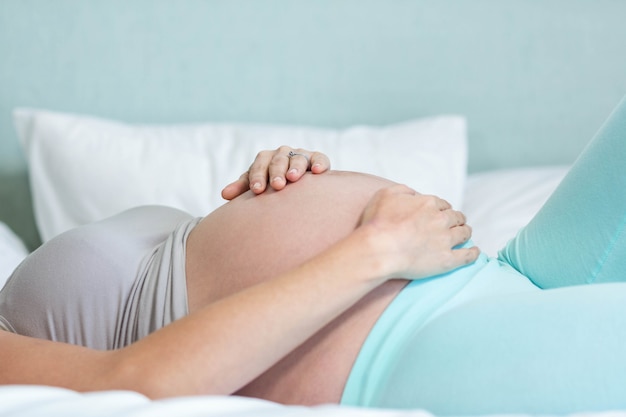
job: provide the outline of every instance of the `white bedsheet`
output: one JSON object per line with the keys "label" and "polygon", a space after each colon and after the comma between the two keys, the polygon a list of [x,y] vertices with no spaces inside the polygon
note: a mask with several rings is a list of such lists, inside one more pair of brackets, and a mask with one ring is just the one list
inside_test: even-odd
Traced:
{"label": "white bedsheet", "polygon": [[[32,417],[36,416],[55,417],[102,417],[106,416],[127,417],[197,417],[201,416],[220,417],[376,417],[435,417],[425,410],[391,410],[369,409],[331,405],[322,405],[313,407],[295,406],[286,406],[266,401],[232,396],[196,396],[152,401],[137,393],[126,391],[110,391],[82,394],[63,389],[37,386],[0,386],[0,417]],[[565,417],[626,417],[626,411],[609,411],[605,412],[581,413],[571,414]],[[522,417],[531,415],[516,415]]]}
{"label": "white bedsheet", "polygon": [[534,215],[541,207],[566,174],[568,168],[564,166],[545,166],[547,167],[524,168],[496,170],[470,175],[466,183],[464,201],[462,209],[473,229],[473,241],[484,252],[490,256],[496,256],[498,251],[525,225],[529,222]]}
{"label": "white bedsheet", "polygon": [[432,417],[430,413],[419,410],[382,410],[351,408],[334,405],[323,405],[314,407],[286,406],[266,401],[241,397],[227,396],[196,396],[152,401],[137,393],[126,391],[110,391],[82,394],[63,389],[37,386],[0,386],[0,416],[23,417],[37,416],[88,417],[110,416],[131,417],[147,416],[180,417],[202,416],[221,417],[258,417],[269,416],[273,417],[318,416],[331,417],[335,416],[348,417],[358,416],[385,417]]}
{"label": "white bedsheet", "polygon": [[0,222],[0,288],[3,287],[6,280],[14,269],[28,253],[26,247],[22,242],[5,223]]}

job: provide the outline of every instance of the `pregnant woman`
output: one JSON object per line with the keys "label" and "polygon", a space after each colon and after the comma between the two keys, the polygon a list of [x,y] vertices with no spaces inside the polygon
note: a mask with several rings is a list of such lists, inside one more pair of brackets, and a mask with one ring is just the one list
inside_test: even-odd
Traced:
{"label": "pregnant woman", "polygon": [[[269,190],[259,195],[248,191],[201,220],[168,208],[138,208],[57,237],[34,253],[18,268],[0,295],[0,315],[8,332],[0,332],[0,354],[13,359],[0,365],[0,383],[47,383],[81,390],[128,388],[156,397],[201,393],[250,395],[286,403],[310,404],[333,402],[362,406],[424,408],[437,414],[530,413],[561,413],[626,407],[626,350],[626,235],[626,101],[622,101],[538,215],[502,250],[498,259],[489,259],[472,246],[464,216],[442,200],[375,177],[352,173],[308,174],[279,191]],[[284,174],[292,164],[308,164],[308,152],[288,158],[284,148],[273,157]],[[276,171],[276,165],[260,164],[265,168],[250,170],[249,183],[259,172]]]}

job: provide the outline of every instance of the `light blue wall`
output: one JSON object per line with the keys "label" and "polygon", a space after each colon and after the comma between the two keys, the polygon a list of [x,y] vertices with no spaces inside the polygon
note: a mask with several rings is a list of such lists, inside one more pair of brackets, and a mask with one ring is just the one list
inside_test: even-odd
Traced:
{"label": "light blue wall", "polygon": [[33,230],[26,230],[28,198],[25,187],[24,162],[9,118],[12,107],[23,105],[94,114],[136,122],[181,122],[219,120],[341,126],[359,123],[383,124],[436,113],[460,113],[468,116],[470,127],[470,167],[472,171],[507,166],[571,162],[626,89],[626,1],[615,0],[113,0],[0,0],[0,164],[2,205],[0,221],[26,215],[17,222],[21,234],[32,235]]}

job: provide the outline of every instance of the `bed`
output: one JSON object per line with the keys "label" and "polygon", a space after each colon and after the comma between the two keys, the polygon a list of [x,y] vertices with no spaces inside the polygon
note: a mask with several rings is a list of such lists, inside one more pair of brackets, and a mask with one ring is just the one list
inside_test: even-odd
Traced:
{"label": "bed", "polygon": [[[0,287],[12,270],[31,250],[60,232],[137,204],[168,204],[202,216],[221,204],[219,189],[242,172],[257,151],[285,144],[324,151],[331,157],[334,168],[375,173],[442,196],[464,210],[474,229],[474,241],[491,256],[537,211],[607,115],[626,92],[626,30],[623,25],[626,3],[615,0],[476,1],[446,0],[325,0],[296,2],[287,0],[84,1],[2,0],[0,8]],[[0,386],[0,415],[302,415],[430,415],[428,410],[364,410],[328,405],[316,407],[287,407],[259,400],[230,397],[199,397],[154,401],[132,392],[79,393],[50,387]]]}

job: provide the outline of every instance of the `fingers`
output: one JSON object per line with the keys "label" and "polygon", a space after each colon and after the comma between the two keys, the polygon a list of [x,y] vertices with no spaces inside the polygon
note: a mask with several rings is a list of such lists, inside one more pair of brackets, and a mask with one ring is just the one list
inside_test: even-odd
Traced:
{"label": "fingers", "polygon": [[228,201],[249,190],[257,194],[263,193],[267,189],[268,183],[274,190],[281,190],[290,182],[294,182],[298,180],[309,170],[317,175],[330,169],[330,159],[322,153],[293,148],[286,146],[282,146],[275,150],[268,150],[259,152],[247,172],[243,174],[239,179],[228,185],[222,191],[222,197]]}
{"label": "fingers", "polygon": [[458,226],[450,227],[450,247],[454,247],[465,243],[470,240],[472,233],[472,228],[468,225],[462,225]]}
{"label": "fingers", "polygon": [[466,217],[462,212],[454,210],[450,208],[451,209],[446,209],[441,212],[446,216],[446,221],[449,227],[462,226],[466,224]]}
{"label": "fingers", "polygon": [[330,169],[330,160],[325,154],[318,152],[312,152],[300,148],[296,149],[285,146],[281,146],[274,154],[268,169],[270,181],[269,182],[272,188],[279,190],[285,187],[288,181],[293,182],[297,181],[308,171],[318,174],[325,172]]}
{"label": "fingers", "polygon": [[469,241],[472,235],[472,228],[466,224],[466,217],[462,212],[451,209],[445,209],[442,213],[445,217],[445,222],[450,231],[450,247],[461,245]]}
{"label": "fingers", "polygon": [[463,266],[468,265],[476,261],[480,254],[480,249],[475,246],[468,248],[460,248],[452,250],[449,257],[447,265],[445,265],[445,269],[452,270]]}
{"label": "fingers", "polygon": [[270,165],[270,178],[275,179],[270,183],[273,189],[281,189],[286,185],[287,181],[293,182],[297,181],[308,171],[318,174],[325,172],[330,168],[330,160],[325,154],[318,152],[312,152],[301,149],[294,149],[287,152],[288,164],[284,164],[280,155],[274,166]]}
{"label": "fingers", "polygon": [[436,197],[437,201],[438,208],[441,210],[447,210],[452,209],[452,208],[451,204],[447,201],[443,199]]}
{"label": "fingers", "polygon": [[447,201],[432,195],[422,195],[405,186],[397,185],[380,190],[367,205],[362,214],[360,225],[367,227],[373,227],[385,237],[386,246],[380,251],[391,257],[399,256],[401,260],[400,265],[404,265],[406,274],[402,275],[403,268],[398,269],[399,275],[417,279],[446,272],[471,263],[478,258],[480,250],[467,244],[472,234],[472,229],[466,222],[466,216],[461,212],[453,209]]}
{"label": "fingers", "polygon": [[[290,160],[288,155],[291,150],[289,147],[283,146],[274,151],[263,151],[259,152],[247,172],[242,175],[240,179],[223,190],[222,195],[227,191],[233,193],[231,199],[244,192],[249,189],[256,194],[261,194],[266,190],[268,183],[276,190],[283,189],[287,182],[285,175],[289,168]],[[305,172],[309,162],[305,162]],[[300,158],[306,160],[307,158]],[[239,192],[239,194],[234,193]]]}
{"label": "fingers", "polygon": [[268,175],[271,175],[270,168],[276,156],[273,151],[260,151],[257,155],[250,167],[248,171],[249,189],[256,194],[264,192],[268,183]]}
{"label": "fingers", "polygon": [[468,242],[472,235],[472,229],[469,225],[465,224],[466,220],[465,215],[459,211],[449,210],[452,225],[450,229],[450,241],[449,245],[452,249],[449,253],[448,262],[445,269],[453,269],[473,263],[477,259],[480,254],[480,250],[477,246],[467,247],[460,247]]}
{"label": "fingers", "polygon": [[248,172],[246,172],[240,176],[239,179],[229,184],[222,190],[221,194],[223,199],[227,200],[231,200],[247,191],[249,188],[249,181]]}
{"label": "fingers", "polygon": [[259,153],[249,170],[249,187],[254,193],[259,194],[265,191],[268,183],[274,190],[280,190],[284,188],[288,181],[294,182],[300,179],[309,169],[315,173],[322,173],[329,169],[330,162],[327,156],[322,153],[309,151],[302,149],[296,149],[286,146],[282,146],[274,151],[263,151]]}
{"label": "fingers", "polygon": [[250,170],[251,176],[256,175],[258,170],[259,176],[266,173],[269,177],[269,183],[272,188],[276,190],[280,190],[284,188],[288,181],[296,181],[301,178],[304,173],[308,171],[311,156],[309,151],[282,146],[273,154],[267,166],[264,165],[252,166]]}
{"label": "fingers", "polygon": [[330,160],[326,155],[320,152],[312,152],[310,157],[311,165],[311,171],[316,174],[319,174],[329,170],[331,165]]}
{"label": "fingers", "polygon": [[470,246],[468,243],[471,237],[471,228],[467,225],[452,227],[448,236],[450,240],[445,245],[446,249],[440,252],[439,265],[435,267],[434,272],[438,274],[450,271],[471,264],[477,260],[481,252],[479,248],[475,246]]}
{"label": "fingers", "polygon": [[[285,186],[287,180],[293,182],[298,180],[309,170],[311,158],[310,152],[300,149],[291,151],[287,154],[288,164],[284,167],[279,165],[276,172],[276,179],[280,178],[281,182],[272,183],[272,187],[276,189],[280,189]],[[286,176],[281,178],[281,174]],[[281,188],[276,188],[275,185],[279,187]]]}

